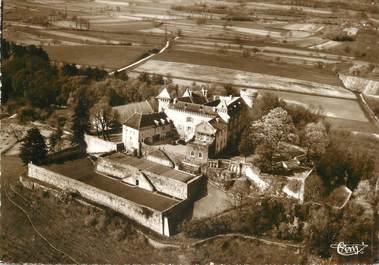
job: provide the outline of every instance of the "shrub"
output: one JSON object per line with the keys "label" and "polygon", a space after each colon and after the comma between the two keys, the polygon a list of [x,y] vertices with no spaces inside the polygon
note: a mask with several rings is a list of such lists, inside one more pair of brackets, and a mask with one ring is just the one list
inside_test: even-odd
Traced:
{"label": "shrub", "polygon": [[251,56],[251,54],[249,50],[247,49],[243,49],[242,54],[243,57],[246,58],[250,58]]}
{"label": "shrub", "polygon": [[47,190],[42,190],[41,194],[43,198],[48,198],[49,196],[49,191]]}
{"label": "shrub", "polygon": [[123,230],[125,229],[120,228],[115,230],[112,233],[112,235],[115,240],[120,241],[124,239],[125,239],[126,235],[125,231]]}
{"label": "shrub", "polygon": [[18,120],[22,123],[26,123],[30,121],[34,121],[40,118],[39,115],[39,114],[34,108],[30,107],[22,107],[18,112]]}
{"label": "shrub", "polygon": [[97,222],[96,216],[95,216],[91,214],[89,215],[85,218],[84,222],[86,226],[94,226],[98,223]]}
{"label": "shrub", "polygon": [[105,215],[101,215],[98,220],[96,227],[96,229],[100,231],[105,229],[109,222],[109,221]]}
{"label": "shrub", "polygon": [[198,238],[209,237],[217,235],[231,232],[231,226],[232,224],[231,219],[227,216],[221,216],[223,217],[218,217],[199,219],[194,219],[183,223],[181,229],[185,234],[186,236],[191,237]]}
{"label": "shrub", "polygon": [[196,19],[196,24],[199,25],[205,24],[207,21],[207,19],[203,17],[200,17]]}
{"label": "shrub", "polygon": [[330,39],[334,41],[343,42],[350,41],[354,41],[355,39],[354,37],[350,36],[345,33],[339,33],[341,34],[336,34],[332,36],[330,36]]}

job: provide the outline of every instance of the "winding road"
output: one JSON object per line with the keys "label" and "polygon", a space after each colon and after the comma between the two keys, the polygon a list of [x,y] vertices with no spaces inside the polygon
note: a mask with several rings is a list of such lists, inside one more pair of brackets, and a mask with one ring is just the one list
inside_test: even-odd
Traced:
{"label": "winding road", "polygon": [[171,42],[176,40],[180,38],[177,35],[176,37],[166,41],[166,43],[164,47],[160,49],[160,51],[156,53],[151,54],[133,63],[121,68],[111,72],[109,72],[109,75],[113,75],[115,72],[119,72],[132,69],[134,67],[139,65],[140,64],[145,62],[155,56],[162,53],[170,46]]}

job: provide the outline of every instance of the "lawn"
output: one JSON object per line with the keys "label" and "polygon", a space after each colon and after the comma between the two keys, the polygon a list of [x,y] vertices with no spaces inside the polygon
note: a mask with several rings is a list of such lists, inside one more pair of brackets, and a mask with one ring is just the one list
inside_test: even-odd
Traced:
{"label": "lawn", "polygon": [[43,49],[45,49],[49,55],[51,59],[58,62],[73,63],[81,65],[85,65],[96,66],[109,69],[117,69],[125,66],[135,61],[145,53],[154,48],[154,46],[145,45],[136,47],[132,46],[92,45],[87,45],[83,46],[44,46]]}

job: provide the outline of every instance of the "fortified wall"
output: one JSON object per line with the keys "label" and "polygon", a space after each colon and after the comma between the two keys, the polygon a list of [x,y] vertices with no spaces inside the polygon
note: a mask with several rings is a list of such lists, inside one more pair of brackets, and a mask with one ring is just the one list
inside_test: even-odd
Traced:
{"label": "fortified wall", "polygon": [[[121,162],[116,161],[110,158],[104,157],[99,157],[96,168],[97,171],[102,173],[116,177],[121,179],[125,182],[134,185],[136,184],[136,179],[140,179],[139,177],[142,173],[151,184],[151,188],[148,184],[143,187],[149,190],[154,189],[159,192],[184,200],[191,200],[195,198],[200,184],[201,186],[201,176],[194,176],[190,180],[186,181],[182,181],[172,178],[164,176],[154,173],[147,168],[145,169],[140,169],[134,166]],[[153,163],[163,168],[164,166],[148,161],[151,163]]]}
{"label": "fortified wall", "polygon": [[87,147],[86,151],[88,154],[105,153],[116,151],[120,150],[122,147],[122,142],[118,143],[104,140],[96,136],[85,134],[84,137]]}
{"label": "fortified wall", "polygon": [[185,213],[184,209],[187,209],[188,205],[188,201],[180,201],[168,209],[161,211],[156,210],[136,203],[103,190],[94,187],[77,180],[67,177],[30,163],[28,166],[28,177],[46,183],[63,190],[73,190],[79,192],[82,197],[89,200],[112,209],[122,214],[144,226],[158,233],[168,236],[172,235],[174,233],[177,223],[184,218]]}

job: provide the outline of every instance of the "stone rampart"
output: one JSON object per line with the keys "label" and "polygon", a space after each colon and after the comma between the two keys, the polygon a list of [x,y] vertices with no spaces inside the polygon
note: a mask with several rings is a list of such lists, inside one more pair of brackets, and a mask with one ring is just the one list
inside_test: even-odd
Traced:
{"label": "stone rampart", "polygon": [[128,178],[133,182],[133,176],[138,175],[142,171],[143,173],[149,180],[156,190],[160,192],[183,200],[190,199],[192,193],[193,185],[190,186],[191,189],[189,193],[189,186],[188,184],[172,178],[161,176],[149,171],[145,170],[139,170],[139,169],[124,163],[119,163],[115,161],[108,159],[100,157],[97,162],[96,170],[99,172],[116,177],[120,178],[124,181],[128,183]]}
{"label": "stone rampart", "polygon": [[168,231],[164,231],[164,227],[162,213],[148,207],[140,205],[126,199],[91,186],[79,181],[72,179],[38,166],[29,163],[28,168],[28,175],[29,177],[49,184],[63,190],[75,190],[79,192],[81,196],[89,200],[112,209],[124,215],[146,227],[158,233],[168,235]]}

